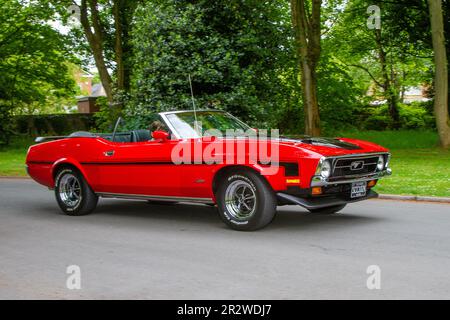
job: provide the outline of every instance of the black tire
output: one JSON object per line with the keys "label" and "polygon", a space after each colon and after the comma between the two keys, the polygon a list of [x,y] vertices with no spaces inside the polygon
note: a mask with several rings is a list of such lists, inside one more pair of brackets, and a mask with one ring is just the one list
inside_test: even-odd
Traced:
{"label": "black tire", "polygon": [[342,204],[344,205],[338,205],[327,207],[322,208],[318,209],[309,209],[310,212],[316,214],[327,215],[334,214],[343,209],[346,205],[347,204]]}
{"label": "black tire", "polygon": [[[221,182],[216,194],[217,204],[220,217],[228,226],[235,230],[244,231],[253,231],[264,227],[272,221],[276,212],[276,207],[277,203],[275,194],[268,183],[261,176],[254,172],[245,170],[240,170],[228,174]],[[230,196],[236,186],[241,186],[242,192],[240,199],[238,195],[236,198]],[[250,211],[246,215],[239,216],[233,208],[240,208],[244,206],[247,211]],[[237,199],[227,206],[225,202],[226,195],[230,198]],[[247,210],[251,206],[252,210]],[[239,209],[238,213],[242,212]],[[238,193],[239,189],[235,191]]]}
{"label": "black tire", "polygon": [[[65,214],[73,216],[79,216],[89,214],[96,208],[98,201],[98,197],[92,190],[82,175],[76,170],[70,167],[66,167],[59,170],[56,175],[55,184],[55,196],[59,206]],[[69,181],[77,181],[73,183],[75,186],[70,192],[66,190],[72,188],[67,186],[72,183]],[[79,188],[75,188],[78,184]]]}

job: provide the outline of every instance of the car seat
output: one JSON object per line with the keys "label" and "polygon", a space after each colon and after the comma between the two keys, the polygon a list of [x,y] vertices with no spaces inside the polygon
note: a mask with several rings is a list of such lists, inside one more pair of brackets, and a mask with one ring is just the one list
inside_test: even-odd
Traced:
{"label": "car seat", "polygon": [[149,130],[141,129],[139,130],[133,130],[132,133],[131,141],[134,142],[145,142],[151,140],[150,132]]}

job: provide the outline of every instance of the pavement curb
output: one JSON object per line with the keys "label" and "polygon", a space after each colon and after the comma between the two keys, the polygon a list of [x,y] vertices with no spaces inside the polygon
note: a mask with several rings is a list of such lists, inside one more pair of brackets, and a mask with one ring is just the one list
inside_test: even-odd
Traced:
{"label": "pavement curb", "polygon": [[27,180],[31,179],[30,177],[26,176],[0,176],[0,179],[11,179],[22,180],[29,179]]}
{"label": "pavement curb", "polygon": [[416,201],[433,202],[446,203],[450,203],[450,198],[448,197],[438,197],[422,196],[402,195],[381,194],[380,193],[378,199],[396,200],[411,201]]}

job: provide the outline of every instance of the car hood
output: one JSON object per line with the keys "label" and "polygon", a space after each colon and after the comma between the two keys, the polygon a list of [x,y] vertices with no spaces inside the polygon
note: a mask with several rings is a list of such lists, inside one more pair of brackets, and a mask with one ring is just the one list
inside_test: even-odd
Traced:
{"label": "car hood", "polygon": [[378,152],[388,152],[388,150],[376,144],[369,142],[355,139],[343,138],[308,137],[297,138],[285,137],[280,137],[280,144],[297,148],[317,154],[321,156],[337,156],[351,154],[356,154]]}

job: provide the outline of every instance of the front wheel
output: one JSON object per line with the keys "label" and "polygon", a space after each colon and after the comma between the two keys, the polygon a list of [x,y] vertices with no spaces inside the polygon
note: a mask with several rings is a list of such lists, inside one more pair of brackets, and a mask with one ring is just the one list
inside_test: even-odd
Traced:
{"label": "front wheel", "polygon": [[347,204],[342,204],[344,205],[338,205],[327,207],[316,209],[309,209],[309,210],[311,213],[324,215],[334,214],[343,209],[346,205]]}
{"label": "front wheel", "polygon": [[96,208],[98,201],[98,197],[92,190],[82,175],[74,169],[68,167],[60,170],[57,174],[55,181],[55,193],[56,199],[62,211],[68,215],[76,216],[85,215],[91,212]]}
{"label": "front wheel", "polygon": [[276,210],[276,198],[273,191],[264,178],[256,173],[249,171],[239,171],[230,174],[223,179],[216,195],[219,213],[221,218],[227,225],[233,229],[243,231],[250,231],[259,229],[264,227],[273,220]]}

